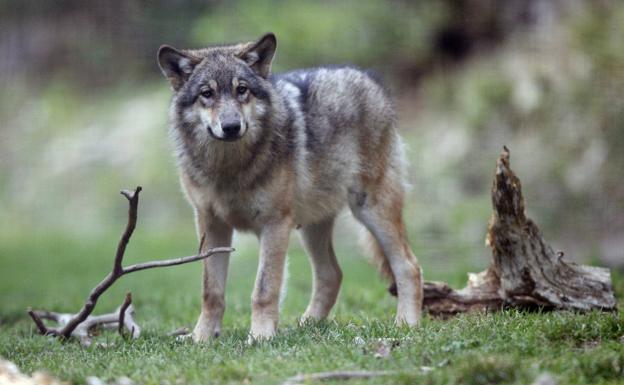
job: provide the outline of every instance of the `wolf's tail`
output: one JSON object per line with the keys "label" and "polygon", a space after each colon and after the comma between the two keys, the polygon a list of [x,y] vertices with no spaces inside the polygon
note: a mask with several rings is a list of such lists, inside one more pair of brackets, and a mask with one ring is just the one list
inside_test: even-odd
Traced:
{"label": "wolf's tail", "polygon": [[368,254],[371,256],[372,261],[377,267],[382,277],[388,280],[390,284],[387,291],[393,296],[397,296],[397,288],[395,278],[390,266],[388,259],[384,253],[381,246],[371,232],[364,228],[363,229],[364,233],[362,239],[363,246]]}

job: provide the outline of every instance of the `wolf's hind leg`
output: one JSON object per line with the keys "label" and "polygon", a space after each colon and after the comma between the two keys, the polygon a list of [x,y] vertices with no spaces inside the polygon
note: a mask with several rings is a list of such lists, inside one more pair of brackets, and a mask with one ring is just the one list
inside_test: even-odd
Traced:
{"label": "wolf's hind leg", "polygon": [[301,230],[301,234],[304,246],[307,252],[312,265],[313,281],[312,297],[306,310],[302,317],[302,321],[309,319],[313,319],[318,320],[326,318],[334,305],[339,292],[342,279],[342,272],[337,262],[332,243],[332,234],[334,218],[330,218],[317,224],[309,225],[304,226]]}
{"label": "wolf's hind leg", "polygon": [[355,216],[372,234],[378,243],[389,265],[397,287],[398,301],[396,319],[398,324],[418,325],[422,310],[423,293],[421,271],[417,260],[410,248],[406,235],[406,231],[402,216],[403,200],[403,192],[393,184],[386,181],[373,191],[367,193],[361,192],[354,194],[350,198],[350,207]]}
{"label": "wolf's hind leg", "polygon": [[[198,342],[207,340],[211,338],[219,336],[225,308],[225,290],[229,261],[229,253],[217,253],[204,260],[203,293],[203,300],[201,313],[193,332],[193,339]],[[202,252],[215,247],[230,247],[232,238],[232,228],[216,218],[209,218],[205,215],[197,214],[197,228],[200,239],[205,233],[205,240]]]}

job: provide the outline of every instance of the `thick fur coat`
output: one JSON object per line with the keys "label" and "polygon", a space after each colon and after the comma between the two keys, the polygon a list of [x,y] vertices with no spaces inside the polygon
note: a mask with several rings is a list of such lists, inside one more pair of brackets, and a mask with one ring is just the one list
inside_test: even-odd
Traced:
{"label": "thick fur coat", "polygon": [[[260,259],[252,301],[251,338],[273,337],[277,329],[280,290],[291,229],[299,228],[313,267],[313,294],[303,319],[321,319],[327,316],[338,296],[342,274],[332,247],[332,230],[335,217],[346,205],[371,233],[382,271],[396,286],[398,297],[397,322],[417,325],[422,305],[421,269],[409,247],[402,217],[404,165],[401,140],[396,130],[395,114],[387,92],[372,75],[347,66],[300,70],[274,75],[269,73],[277,44],[274,34],[268,34],[254,42],[192,50],[178,50],[164,45],[158,52],[159,63],[173,90],[170,112],[170,131],[174,141],[182,186],[195,210],[197,229],[207,248],[230,245],[233,230],[254,232],[260,239]],[[203,310],[194,331],[194,339],[201,341],[219,334],[225,305],[224,294],[229,255],[220,254],[205,260]]]}

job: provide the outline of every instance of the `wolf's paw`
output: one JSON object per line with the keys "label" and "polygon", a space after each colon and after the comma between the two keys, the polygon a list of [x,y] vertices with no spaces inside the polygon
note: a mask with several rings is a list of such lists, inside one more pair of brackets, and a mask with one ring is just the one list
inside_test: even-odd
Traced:
{"label": "wolf's paw", "polygon": [[322,321],[327,318],[324,315],[314,314],[311,312],[306,311],[300,318],[299,321],[299,326],[302,326],[308,324],[314,324],[318,323]]}
{"label": "wolf's paw", "polygon": [[192,336],[194,342],[205,342],[215,338],[219,337],[220,333],[220,325],[215,325],[215,323],[207,322],[200,317],[193,331]]}
{"label": "wolf's paw", "polygon": [[210,331],[202,330],[197,328],[193,331],[192,336],[192,338],[194,342],[206,342],[216,338],[220,336],[220,330],[208,330]]}
{"label": "wolf's paw", "polygon": [[420,313],[416,313],[418,314],[411,314],[399,315],[398,313],[395,319],[395,323],[397,326],[401,326],[418,327],[420,324],[420,320],[421,316]]}
{"label": "wolf's paw", "polygon": [[251,346],[252,345],[263,342],[271,340],[275,335],[276,334],[270,335],[254,335],[250,333],[248,336],[247,340],[247,344]]}
{"label": "wolf's paw", "polygon": [[252,327],[249,334],[247,341],[248,344],[251,345],[258,342],[266,341],[270,339],[276,335],[276,331],[275,327],[266,326],[268,327]]}

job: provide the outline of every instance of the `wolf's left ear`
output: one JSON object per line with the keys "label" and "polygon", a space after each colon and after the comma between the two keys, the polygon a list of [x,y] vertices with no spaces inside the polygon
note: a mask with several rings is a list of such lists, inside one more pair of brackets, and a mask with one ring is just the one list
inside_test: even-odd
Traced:
{"label": "wolf's left ear", "polygon": [[253,71],[264,78],[267,78],[270,72],[272,62],[277,46],[276,36],[272,33],[267,33],[254,43],[252,43],[243,50],[238,56],[248,64]]}
{"label": "wolf's left ear", "polygon": [[172,47],[164,45],[159,48],[157,56],[158,58],[158,62],[162,72],[169,81],[174,91],[178,91],[188,79],[192,73],[194,68],[201,60],[191,55],[182,52]]}

